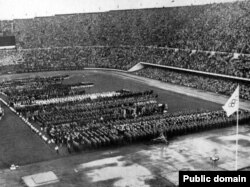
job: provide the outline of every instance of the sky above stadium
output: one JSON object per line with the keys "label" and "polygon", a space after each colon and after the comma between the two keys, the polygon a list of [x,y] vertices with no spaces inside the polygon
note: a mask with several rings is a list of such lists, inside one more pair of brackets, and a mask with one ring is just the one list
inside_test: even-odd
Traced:
{"label": "sky above stadium", "polygon": [[235,0],[0,0],[0,20],[11,19],[24,18],[28,18],[40,16],[49,16],[57,14],[79,13],[88,12],[101,12],[110,10],[133,9],[143,8],[164,7],[182,6],[191,5],[206,4],[213,3],[228,2],[237,1]]}

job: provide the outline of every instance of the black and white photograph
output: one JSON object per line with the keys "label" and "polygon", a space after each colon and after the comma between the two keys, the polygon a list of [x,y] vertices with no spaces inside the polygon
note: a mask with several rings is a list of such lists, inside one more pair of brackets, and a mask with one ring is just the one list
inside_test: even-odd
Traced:
{"label": "black and white photograph", "polygon": [[[250,178],[243,177],[244,173],[250,177],[250,0],[0,0],[0,187],[162,187],[183,187],[191,183],[195,186],[202,186],[201,182],[213,186],[212,182],[218,185],[239,186],[249,184]],[[205,172],[205,174],[191,174],[193,172]],[[234,172],[234,176],[229,177],[229,172]]]}

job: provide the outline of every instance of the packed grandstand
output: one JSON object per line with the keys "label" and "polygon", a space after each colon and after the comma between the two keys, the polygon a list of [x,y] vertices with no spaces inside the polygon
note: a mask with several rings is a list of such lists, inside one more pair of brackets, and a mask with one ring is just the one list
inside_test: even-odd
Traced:
{"label": "packed grandstand", "polygon": [[[250,77],[249,14],[244,7],[250,7],[250,1],[241,2],[183,7],[151,9],[111,11],[100,13],[57,15],[49,17],[37,17],[33,19],[19,19],[8,21],[1,21],[0,31],[6,36],[15,36],[16,48],[0,50],[0,73],[4,74],[49,71],[66,70],[83,70],[87,68],[109,68],[121,70],[128,70],[140,62],[145,62],[151,64],[133,74],[174,84],[226,95],[230,95],[237,85],[241,85],[240,95],[241,99],[250,100]],[[85,89],[77,89],[78,85],[63,85],[62,81],[65,77],[58,77],[38,78],[5,81],[0,84],[1,91],[8,96],[9,105],[22,117],[38,124],[51,142],[66,145],[69,151],[87,149],[91,147],[98,147],[111,144],[124,144],[142,140],[149,140],[158,136],[160,132],[164,132],[168,137],[218,127],[230,126],[235,123],[235,116],[227,118],[224,111],[191,111],[187,113],[164,113],[165,106],[157,102],[157,96],[152,91],[140,92],[126,91],[122,90],[112,93],[97,93],[93,96],[80,97],[85,93]],[[247,111],[240,111],[240,122],[244,122],[249,119],[250,115]],[[153,65],[161,65],[167,68],[162,68]],[[191,73],[187,70],[196,70]],[[180,68],[177,70],[170,67]]]}
{"label": "packed grandstand", "polygon": [[[17,19],[9,21],[1,21],[1,26],[0,30],[5,36],[14,35],[16,39],[16,49],[8,50],[1,50],[0,69],[2,73],[60,70],[68,70],[83,69],[87,67],[113,68],[116,69],[127,70],[139,62],[144,62],[200,71],[232,76],[236,79],[229,79],[235,89],[238,82],[243,83],[242,98],[249,99],[250,56],[249,55],[249,34],[248,30],[249,18],[246,7],[250,6],[248,1],[241,2],[204,5],[198,6],[154,9],[112,11],[99,13],[59,15],[48,17],[37,17],[33,19]],[[200,86],[198,81],[191,81],[192,78],[201,80],[205,79],[209,83],[213,82],[214,87],[207,90],[226,94],[231,90],[223,85],[228,85],[228,79],[210,77],[199,74],[198,77],[188,74],[184,72],[172,73],[167,70],[163,73],[176,79],[180,76],[194,87],[206,90],[206,86]],[[149,77],[159,79],[154,74],[154,69]],[[186,84],[176,81],[176,84],[186,85]],[[244,81],[236,78],[246,78]],[[112,21],[108,18],[112,17]]]}

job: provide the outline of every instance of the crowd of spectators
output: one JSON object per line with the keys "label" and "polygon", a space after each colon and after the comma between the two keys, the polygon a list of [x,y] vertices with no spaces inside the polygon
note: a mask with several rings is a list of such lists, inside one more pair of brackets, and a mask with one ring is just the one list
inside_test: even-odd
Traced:
{"label": "crowd of spectators", "polygon": [[164,65],[178,67],[186,69],[196,70],[211,73],[234,76],[237,77],[250,78],[250,60],[248,55],[243,55],[228,53],[206,52],[202,51],[178,50],[177,52],[171,51],[158,63]]}
{"label": "crowd of spectators", "polygon": [[0,69],[3,66],[16,65],[20,63],[20,59],[22,59],[22,53],[20,53],[15,50],[0,50]]}
{"label": "crowd of spectators", "polygon": [[153,79],[159,80],[165,82],[194,88],[207,91],[218,93],[226,95],[231,95],[233,90],[237,87],[238,84],[240,84],[240,98],[248,100],[250,100],[250,83],[234,81],[235,80],[230,80],[223,78],[213,77],[190,73],[165,69],[149,67],[148,67],[134,73],[137,75],[142,76]]}
{"label": "crowd of spectators", "polygon": [[194,6],[149,9],[135,10],[124,10],[94,13],[71,14],[67,15],[59,15],[47,17],[37,17],[33,19],[20,19],[14,20],[11,23],[3,21],[0,27],[0,30],[12,30],[14,35],[16,36],[17,46],[23,48],[42,48],[53,47],[107,45],[110,46],[128,45],[139,46],[166,46],[174,48],[178,48],[214,51],[239,52],[250,53],[249,40],[249,17],[248,10],[250,6],[249,1],[238,1],[240,2],[213,4]]}
{"label": "crowd of spectators", "polygon": [[[249,15],[246,7],[250,7],[249,1],[240,2],[194,6],[137,10],[130,10],[112,11],[100,13],[80,14],[59,15],[47,17],[37,17],[33,19],[21,19],[10,21],[1,21],[0,27],[0,31],[12,32],[16,37],[18,51],[0,51],[0,72],[10,72],[39,71],[71,69],[82,69],[85,67],[104,67],[127,70],[136,63],[141,62],[157,63],[202,71],[248,78],[250,69],[249,56],[244,55],[234,58],[233,53],[250,53],[249,39],[250,37],[248,30],[249,24]],[[173,51],[159,48],[156,46],[184,49],[173,53]],[[203,52],[194,52],[190,50],[195,50],[212,51],[207,54]],[[216,51],[232,52],[223,54]],[[150,47],[139,47],[141,46],[152,46]]]}
{"label": "crowd of spectators", "polygon": [[63,70],[78,70],[83,69],[86,67],[109,68],[126,70],[136,64],[138,59],[134,56],[134,52],[136,49],[128,47],[63,47],[61,48],[52,48],[34,49],[24,50],[10,51],[6,50],[4,51],[0,51],[0,57],[4,56],[1,61],[0,68],[1,73],[12,72],[16,72],[21,73],[25,72]]}
{"label": "crowd of spectators", "polygon": [[0,20],[0,36],[12,36],[13,34],[13,20],[3,20],[5,21]]}
{"label": "crowd of spectators", "polygon": [[228,53],[206,52],[202,51],[174,49],[151,47],[131,47],[127,46],[113,47],[93,47],[74,47],[52,48],[41,49],[19,50],[15,51],[11,50],[8,53],[8,50],[0,51],[0,56],[3,57],[0,61],[0,71],[4,72],[6,66],[10,66],[14,72],[50,71],[51,70],[75,70],[84,69],[85,67],[108,68],[127,70],[137,63],[142,62],[164,65],[200,71],[245,78],[250,78],[250,55]]}

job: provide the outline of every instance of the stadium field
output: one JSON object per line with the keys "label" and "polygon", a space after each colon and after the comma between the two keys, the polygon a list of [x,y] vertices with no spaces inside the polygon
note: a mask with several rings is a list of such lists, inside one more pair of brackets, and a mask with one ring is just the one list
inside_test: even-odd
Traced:
{"label": "stadium field", "polygon": [[[93,82],[95,86],[87,89],[87,93],[93,93],[111,91],[122,89],[135,90],[133,91],[154,89],[152,90],[159,95],[158,99],[160,103],[167,103],[169,108],[169,112],[173,112],[187,110],[195,110],[199,109],[214,110],[219,109],[220,105],[210,102],[164,90],[148,86],[138,81],[120,77],[110,71],[95,71],[87,70],[85,71],[59,72],[51,72],[32,74],[21,74],[0,76],[0,81],[10,79],[22,78],[32,76],[51,76],[57,74],[68,74],[71,76],[64,83],[66,84],[78,82]],[[5,112],[5,116],[0,122],[0,130],[1,142],[0,151],[1,155],[0,162],[0,168],[4,168],[8,167],[13,163],[19,165],[23,165],[27,164],[55,158],[57,156],[52,148],[45,144],[37,135],[30,131],[30,130],[19,117],[12,112],[5,106],[1,103],[3,105]],[[0,96],[4,99],[7,99],[3,96]]]}
{"label": "stadium field", "polygon": [[[159,95],[158,101],[161,103],[167,103],[169,108],[169,112],[173,112],[187,110],[197,110],[201,109],[212,110],[216,110],[221,109],[221,105],[192,97],[186,96],[182,94],[179,94],[173,91],[168,91],[161,89],[157,88],[157,85],[153,86],[150,86],[141,82],[136,79],[131,79],[123,76],[119,76],[119,72],[108,71],[94,70],[86,70],[82,71],[65,71],[49,72],[45,72],[22,74],[8,75],[4,75],[0,77],[0,81],[5,80],[28,77],[41,76],[66,75],[66,74],[71,75],[69,79],[65,80],[65,84],[80,82],[93,82],[95,87],[89,88],[85,91],[88,93],[97,93],[101,92],[114,91],[122,89],[127,89],[133,91],[139,91],[152,89],[156,93]],[[185,90],[182,91],[185,93]]]}
{"label": "stadium field", "polygon": [[47,160],[52,158],[56,158],[56,153],[43,142],[35,133],[30,130],[22,120],[7,107],[2,103],[0,103],[4,110],[5,114],[0,122],[0,135],[1,139],[0,144],[0,168],[10,167],[11,164],[21,165],[40,161]]}
{"label": "stadium field", "polygon": [[[21,119],[1,103],[5,111],[5,115],[0,124],[0,131],[1,141],[0,153],[1,157],[0,162],[0,178],[4,186],[20,186],[20,177],[46,171],[54,171],[61,181],[53,186],[80,186],[84,183],[88,186],[121,186],[125,185],[124,181],[130,179],[131,185],[154,186],[172,186],[176,184],[177,174],[180,169],[213,169],[208,157],[215,151],[210,149],[213,147],[217,150],[225,149],[225,153],[232,155],[233,153],[232,147],[234,143],[233,139],[234,127],[223,129],[213,130],[209,132],[198,133],[178,138],[171,142],[168,148],[157,145],[136,144],[119,148],[114,147],[70,155],[66,157],[62,155],[57,156],[54,150],[43,142],[39,137],[28,129]],[[220,110],[222,105],[181,94],[157,88],[157,85],[150,86],[140,81],[123,76],[111,71],[84,70],[86,71],[54,72],[50,72],[31,74],[27,74],[5,75],[0,77],[0,81],[9,79],[13,79],[34,76],[47,76],[67,74],[71,76],[63,82],[66,84],[81,82],[90,82],[94,83],[94,87],[86,89],[87,93],[93,93],[111,91],[122,89],[126,89],[134,91],[151,89],[159,95],[158,99],[160,103],[167,103],[169,108],[169,112],[204,109],[209,110]],[[250,143],[247,137],[249,133],[249,126],[244,126],[240,129],[242,136],[242,141],[238,142],[242,145],[242,149]],[[229,170],[234,161],[231,158],[230,162],[221,161],[218,169]],[[13,163],[21,166],[17,171],[13,172],[6,168]],[[249,166],[246,160],[242,160],[241,167]],[[241,152],[242,158],[247,158],[246,152]],[[112,177],[107,176],[102,174],[113,172]],[[228,142],[231,146],[225,146],[224,140]],[[208,149],[204,149],[203,145],[208,145]],[[224,153],[221,157],[227,157]],[[138,176],[133,175],[134,171]]]}

